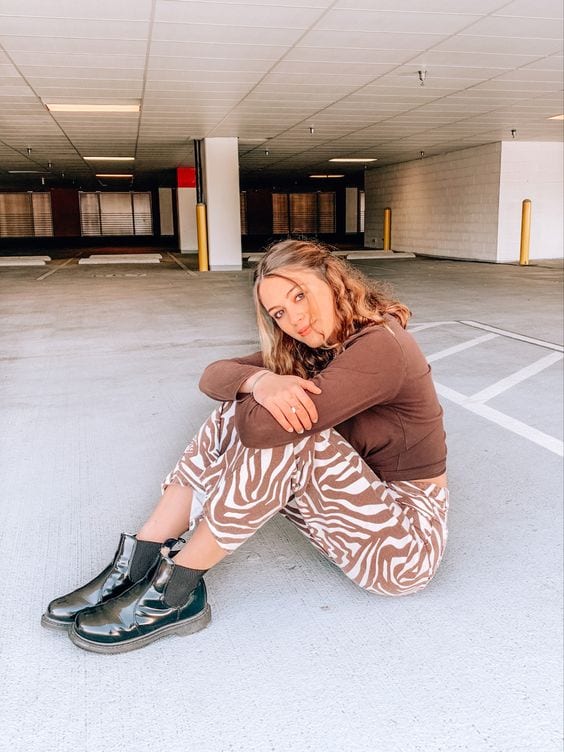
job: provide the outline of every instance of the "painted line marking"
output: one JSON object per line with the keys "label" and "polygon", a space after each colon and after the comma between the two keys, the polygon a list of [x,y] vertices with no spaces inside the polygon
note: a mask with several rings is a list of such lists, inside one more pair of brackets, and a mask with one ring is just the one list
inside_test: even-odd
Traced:
{"label": "painted line marking", "polygon": [[169,252],[167,252],[167,255],[186,272],[189,276],[194,277],[198,276],[198,275],[187,267],[178,259],[172,254]]}
{"label": "painted line marking", "polygon": [[560,352],[564,352],[564,348],[563,346],[512,332],[488,325],[473,321],[460,321],[459,323],[469,326],[498,334],[502,336],[550,349]]}
{"label": "painted line marking", "polygon": [[73,261],[81,255],[81,253],[79,253],[68,259],[61,264],[37,278],[36,277],[36,281],[41,281],[58,271]]}
{"label": "painted line marking", "polygon": [[519,370],[507,377],[496,382],[468,398],[472,402],[485,402],[502,393],[516,385],[537,374],[554,364],[562,360],[564,356],[556,352],[550,354]]}
{"label": "painted line marking", "polygon": [[492,333],[484,335],[450,347],[427,356],[425,357],[429,363],[445,358],[457,353],[477,346],[487,341],[497,338],[500,335]]}
{"label": "painted line marking", "polygon": [[444,325],[450,325],[455,324],[460,322],[457,321],[440,321],[436,322],[429,322],[420,324],[416,324],[408,328],[409,333],[415,333],[426,329],[433,328]]}
{"label": "painted line marking", "polygon": [[560,457],[564,457],[564,443],[560,440],[534,428],[491,407],[482,403],[474,403],[466,396],[444,385],[434,382],[438,394],[452,402],[485,419],[542,447],[547,449]]}

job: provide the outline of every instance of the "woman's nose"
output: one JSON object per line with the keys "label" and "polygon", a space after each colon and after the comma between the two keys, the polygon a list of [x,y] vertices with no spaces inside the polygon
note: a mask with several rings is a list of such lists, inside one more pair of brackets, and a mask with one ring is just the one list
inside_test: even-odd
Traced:
{"label": "woman's nose", "polygon": [[304,312],[298,309],[294,309],[289,312],[290,314],[290,320],[292,325],[296,325],[303,321],[304,317]]}

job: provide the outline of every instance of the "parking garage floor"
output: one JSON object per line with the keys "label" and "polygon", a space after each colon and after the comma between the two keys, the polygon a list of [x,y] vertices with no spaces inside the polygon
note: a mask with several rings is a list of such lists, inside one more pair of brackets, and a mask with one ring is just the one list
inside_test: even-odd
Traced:
{"label": "parking garage floor", "polygon": [[195,275],[193,259],[164,254],[160,265],[92,266],[58,262],[46,268],[5,268],[0,271],[2,322],[1,488],[2,614],[0,705],[1,749],[112,752],[182,749],[206,752],[534,752],[560,751],[562,651],[561,548],[562,526],[562,273],[555,262],[521,267],[423,259],[356,262],[369,275],[389,280],[415,313],[410,326],[430,360],[446,415],[451,500],[449,545],[441,568],[428,589],[407,598],[387,599],[361,591],[323,559],[284,518],[275,519],[206,577],[214,616],[209,628],[191,637],[169,637],[139,651],[116,656],[89,654],[74,647],[64,634],[41,629],[39,619],[49,600],[92,578],[111,558],[121,531],[134,532],[158,497],[160,482],[214,404],[197,390],[198,375],[210,361],[257,349],[250,294],[252,270]]}

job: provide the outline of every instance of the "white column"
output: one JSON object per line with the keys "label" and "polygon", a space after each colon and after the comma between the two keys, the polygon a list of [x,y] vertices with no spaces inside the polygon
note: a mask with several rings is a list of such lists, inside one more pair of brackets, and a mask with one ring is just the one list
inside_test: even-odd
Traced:
{"label": "white column", "polygon": [[167,188],[159,187],[158,191],[159,201],[160,231],[160,236],[170,236],[174,235],[173,211],[172,194],[172,188]]}
{"label": "white column", "polygon": [[346,233],[358,233],[358,189],[355,187],[346,187],[346,207],[345,230]]}
{"label": "white column", "polygon": [[203,178],[207,211],[207,226],[209,265],[210,271],[237,270],[242,269],[242,256],[240,214],[240,200],[238,150],[238,138],[206,138],[203,145]]}
{"label": "white column", "polygon": [[522,201],[528,198],[532,201],[531,214],[530,259],[551,259],[562,258],[564,241],[562,210],[564,199],[563,182],[564,150],[562,142],[530,142],[502,141],[497,262],[515,262],[519,260]]}
{"label": "white column", "polygon": [[180,187],[177,190],[178,230],[179,251],[184,252],[192,252],[197,251],[198,247],[196,219],[196,188]]}

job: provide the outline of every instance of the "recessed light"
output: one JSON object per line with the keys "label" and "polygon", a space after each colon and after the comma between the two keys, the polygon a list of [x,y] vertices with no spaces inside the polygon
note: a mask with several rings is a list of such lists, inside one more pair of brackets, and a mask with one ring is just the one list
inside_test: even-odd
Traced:
{"label": "recessed light", "polygon": [[112,157],[100,156],[92,157],[86,156],[82,158],[87,161],[134,161],[135,157]]}
{"label": "recessed light", "polygon": [[564,120],[564,114],[560,114],[560,115],[553,116],[547,119],[556,120]]}
{"label": "recessed light", "polygon": [[133,174],[118,174],[100,173],[96,173],[95,176],[99,178],[133,178]]}
{"label": "recessed light", "polygon": [[309,175],[309,178],[319,179],[336,178],[343,178],[345,174],[311,174],[313,175]]}
{"label": "recessed light", "polygon": [[90,112],[94,113],[109,112],[119,112],[123,113],[130,112],[134,112],[138,113],[140,108],[139,104],[129,104],[125,105],[113,104],[68,104],[44,103],[47,108],[53,112]]}
{"label": "recessed light", "polygon": [[377,161],[377,158],[333,158],[329,160],[330,162],[349,163],[364,163]]}

